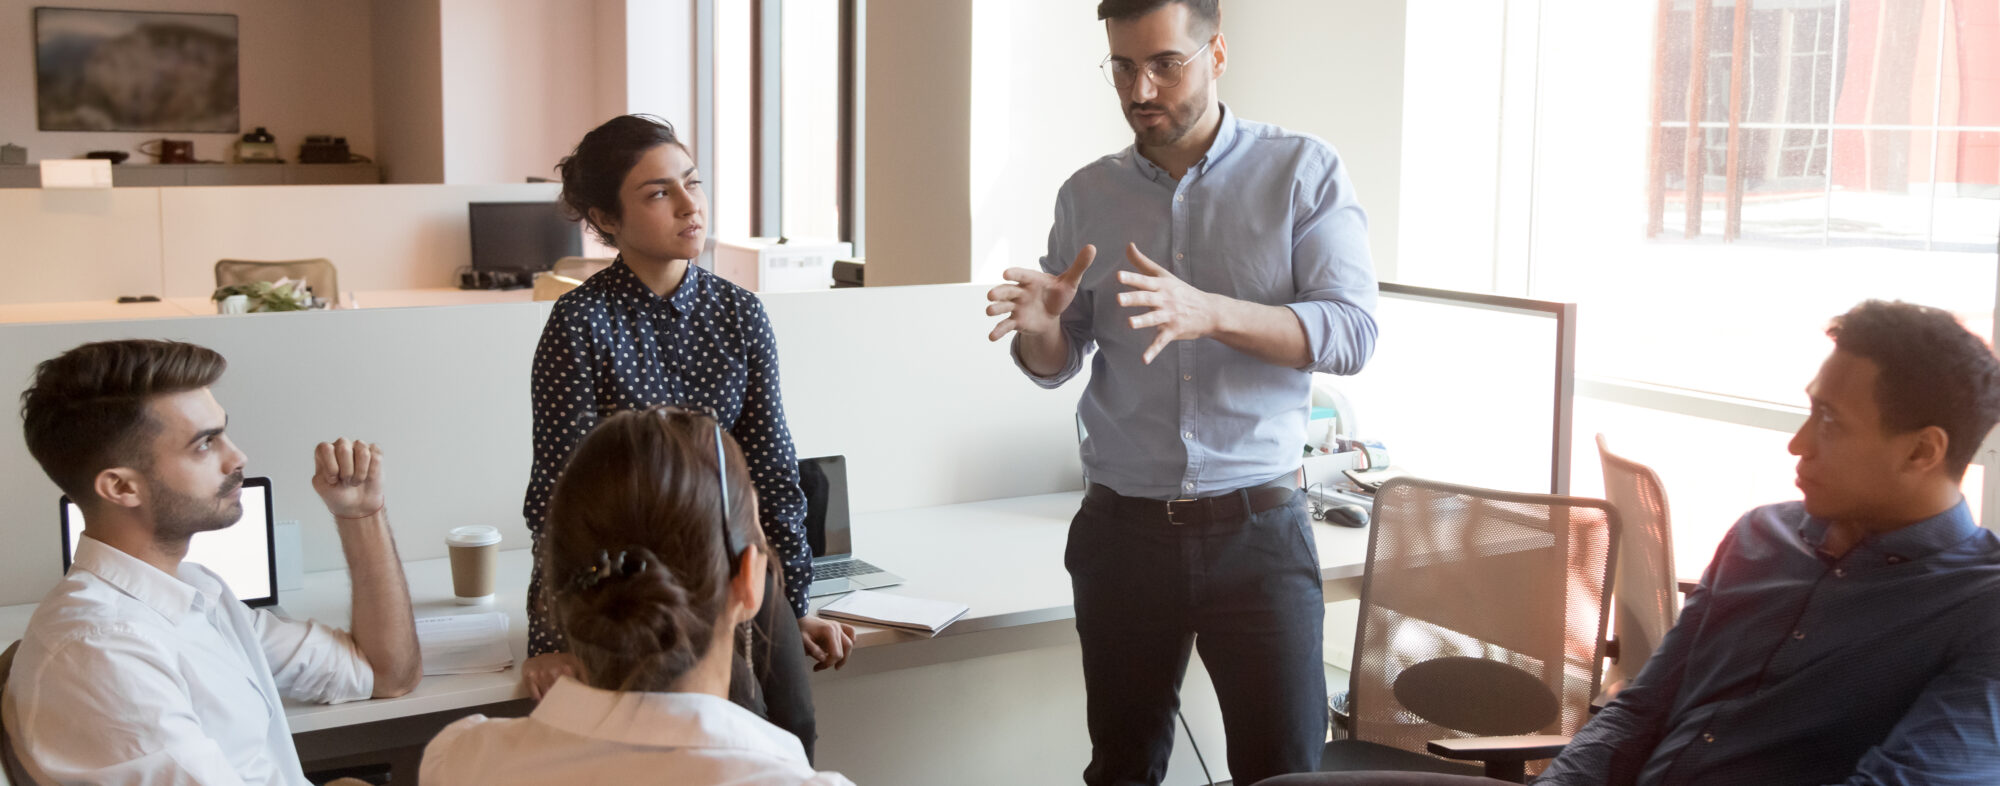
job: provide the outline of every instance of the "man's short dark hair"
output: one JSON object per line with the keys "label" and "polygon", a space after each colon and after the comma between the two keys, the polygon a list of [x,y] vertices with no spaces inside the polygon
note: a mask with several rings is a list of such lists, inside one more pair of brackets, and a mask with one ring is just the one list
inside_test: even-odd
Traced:
{"label": "man's short dark hair", "polygon": [[58,487],[78,504],[92,505],[94,478],[105,469],[124,465],[147,470],[151,461],[145,445],[159,428],[146,409],[153,398],[209,387],[225,372],[227,361],[213,350],[187,343],[154,340],[123,340],[85,344],[38,364],[32,385],[21,395],[24,432],[28,450]]}
{"label": "man's short dark hair", "polygon": [[1909,303],[1868,300],[1832,320],[1827,332],[1838,349],[1874,362],[1880,370],[1875,396],[1883,427],[1894,433],[1906,433],[1934,425],[1947,434],[1946,469],[1953,478],[1960,478],[1990,431],[2000,419],[2000,359],[1987,343],[1961,325],[1948,311]]}
{"label": "man's short dark hair", "polygon": [[1197,33],[1196,38],[1206,38],[1220,28],[1219,0],[1101,0],[1097,7],[1097,17],[1100,21],[1109,20],[1129,20],[1139,18],[1172,4],[1181,4],[1189,10],[1191,32]]}

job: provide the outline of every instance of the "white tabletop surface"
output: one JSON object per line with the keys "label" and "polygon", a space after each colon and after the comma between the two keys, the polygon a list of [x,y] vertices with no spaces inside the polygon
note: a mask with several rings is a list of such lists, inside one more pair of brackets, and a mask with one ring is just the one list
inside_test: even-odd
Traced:
{"label": "white tabletop surface", "polygon": [[[1081,492],[1072,492],[856,515],[852,533],[856,555],[905,578],[907,582],[881,591],[968,604],[970,611],[933,639],[914,633],[858,626],[857,648],[925,646],[976,634],[1005,637],[1007,630],[1072,619],[1071,590],[1062,559],[1068,525],[1080,502]],[[516,667],[499,673],[426,677],[412,693],[402,697],[334,705],[287,704],[287,714],[294,734],[525,698]],[[452,601],[448,562],[442,558],[404,564],[417,617],[502,610],[510,618],[510,645],[517,663],[526,656],[525,592],[532,558],[528,548],[501,552],[497,598],[490,606],[461,606]],[[349,588],[346,571],[307,573],[302,590],[281,595],[280,606],[291,615],[344,627],[348,624]],[[1323,580],[1331,587],[1349,585],[1363,574],[1369,531],[1314,524]],[[0,607],[0,636],[12,641],[24,630],[34,605]],[[871,657],[868,652],[856,652],[849,664]],[[833,599],[815,598],[815,606]]]}
{"label": "white tabletop surface", "polygon": [[[156,302],[140,303],[119,303],[109,300],[45,303],[0,304],[0,324],[124,320],[216,315],[216,305],[208,297],[170,297]],[[419,289],[350,292],[351,301],[344,300],[342,307],[365,308],[402,308],[407,307],[473,305],[500,303],[525,303],[533,301],[530,289],[500,290],[462,290],[454,288],[425,288]]]}

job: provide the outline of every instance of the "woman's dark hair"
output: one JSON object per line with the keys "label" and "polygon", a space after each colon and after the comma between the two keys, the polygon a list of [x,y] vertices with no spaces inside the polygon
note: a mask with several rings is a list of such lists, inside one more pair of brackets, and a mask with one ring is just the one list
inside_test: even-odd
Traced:
{"label": "woman's dark hair", "polygon": [[24,437],[30,453],[62,491],[87,509],[98,499],[93,490],[94,478],[105,469],[123,466],[147,471],[152,461],[146,443],[160,428],[146,410],[153,398],[211,387],[226,370],[227,361],[212,349],[181,342],[134,339],[83,344],[38,365],[31,385],[21,396]]}
{"label": "woman's dark hair", "polygon": [[1875,395],[1882,425],[1889,433],[1906,433],[1934,425],[1947,434],[1946,471],[1959,480],[1986,437],[2000,418],[2000,360],[1988,344],[1961,325],[1948,311],[1909,303],[1868,300],[1832,320],[1827,332],[1839,350],[1873,361],[1880,370]]}
{"label": "woman's dark hair", "polygon": [[658,146],[669,144],[685,147],[668,121],[649,115],[623,115],[609,120],[586,134],[572,153],[557,165],[563,185],[559,200],[572,219],[584,221],[608,246],[617,247],[614,235],[591,218],[592,209],[615,218],[622,218],[619,194],[624,178],[645,153]]}
{"label": "woman's dark hair", "polygon": [[[736,542],[763,549],[763,538],[754,516],[753,490],[738,445],[706,415],[663,407],[617,413],[605,419],[579,443],[553,490],[541,557],[545,601],[594,688],[626,691],[666,691],[694,667],[718,635],[731,635],[718,627],[731,575],[722,528],[729,526]],[[716,462],[718,436],[726,453],[729,511],[724,516]]]}

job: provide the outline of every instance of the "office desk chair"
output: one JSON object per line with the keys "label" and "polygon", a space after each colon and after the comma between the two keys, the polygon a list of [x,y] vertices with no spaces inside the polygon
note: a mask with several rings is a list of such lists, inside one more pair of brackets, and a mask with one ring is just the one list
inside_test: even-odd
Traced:
{"label": "office desk chair", "polygon": [[1618,513],[1622,525],[1613,594],[1616,633],[1607,650],[1610,661],[1605,679],[1609,695],[1637,674],[1675,622],[1680,606],[1672,548],[1669,511],[1663,484],[1653,469],[1611,452],[1605,435],[1595,437],[1601,458],[1606,498]]}
{"label": "office desk chair", "polygon": [[327,258],[284,261],[219,260],[214,267],[215,286],[219,288],[256,281],[276,282],[284,277],[305,281],[315,297],[330,303],[340,303],[337,269]]}
{"label": "office desk chair", "polygon": [[1502,492],[1405,477],[1386,482],[1377,493],[1350,680],[1350,739],[1332,741],[1324,750],[1321,771],[1392,770],[1487,776],[1517,782],[1525,779],[1527,762],[1552,758],[1585,722],[1602,673],[1605,629],[1618,532],[1618,513],[1605,501],[1561,496]]}
{"label": "office desk chair", "polygon": [[[3,723],[0,723],[0,786],[11,784],[19,784],[25,786],[32,784],[18,760],[12,748],[11,739]],[[20,641],[13,641],[0,655],[0,701],[4,701],[5,687],[11,673],[11,669],[20,645]]]}

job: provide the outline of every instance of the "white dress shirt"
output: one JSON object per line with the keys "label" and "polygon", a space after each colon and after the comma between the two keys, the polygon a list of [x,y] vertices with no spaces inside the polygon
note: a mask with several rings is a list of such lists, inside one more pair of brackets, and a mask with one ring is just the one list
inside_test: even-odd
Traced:
{"label": "white dress shirt", "polygon": [[669,783],[696,786],[852,786],[851,781],[835,773],[814,773],[797,738],[728,700],[705,694],[602,691],[565,677],[557,682],[528,718],[493,719],[477,714],[447,725],[427,746],[418,779],[427,786],[535,784],[602,784]]}
{"label": "white dress shirt", "polygon": [[87,536],[79,542],[71,570],[43,600],[31,618],[5,692],[5,723],[20,758],[35,782],[51,784],[306,784],[279,696],[326,704],[368,698],[374,673],[348,633],[316,622],[289,620],[244,606],[213,571],[184,561],[176,577]]}

